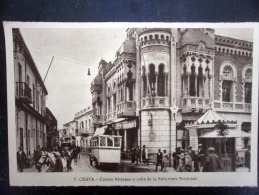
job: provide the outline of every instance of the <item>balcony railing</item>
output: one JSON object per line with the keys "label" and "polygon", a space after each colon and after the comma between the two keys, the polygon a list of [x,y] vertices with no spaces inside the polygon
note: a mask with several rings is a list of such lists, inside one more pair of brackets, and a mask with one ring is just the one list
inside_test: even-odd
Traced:
{"label": "balcony railing", "polygon": [[29,103],[32,103],[32,99],[31,90],[28,85],[24,82],[16,82],[16,96],[19,98],[23,99]]}
{"label": "balcony railing", "polygon": [[136,102],[134,101],[124,101],[119,103],[118,102],[117,109],[117,117],[130,116],[135,116],[136,108]]}
{"label": "balcony railing", "polygon": [[209,98],[197,97],[183,97],[182,100],[182,111],[183,113],[190,112],[206,112],[210,107],[210,100]]}
{"label": "balcony railing", "polygon": [[250,103],[234,102],[228,102],[218,101],[214,101],[214,107],[215,111],[233,112],[240,112],[251,113],[252,109],[252,104]]}
{"label": "balcony railing", "polygon": [[94,133],[93,127],[89,127],[91,128],[80,128],[76,130],[76,136],[86,136],[91,134]]}
{"label": "balcony railing", "polygon": [[157,97],[150,97],[142,98],[142,108],[158,107],[169,107],[169,98],[167,97],[161,97],[155,96]]}
{"label": "balcony railing", "polygon": [[103,116],[101,115],[93,115],[92,118],[92,124],[95,125],[102,124],[103,122]]}

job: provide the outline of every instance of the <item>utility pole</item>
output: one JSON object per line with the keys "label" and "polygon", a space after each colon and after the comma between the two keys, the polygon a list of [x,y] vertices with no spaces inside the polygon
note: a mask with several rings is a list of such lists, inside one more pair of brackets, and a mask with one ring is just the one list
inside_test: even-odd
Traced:
{"label": "utility pole", "polygon": [[54,56],[53,56],[47,71],[45,77],[44,76],[44,81],[43,81],[44,83],[46,78],[52,63],[54,59]]}

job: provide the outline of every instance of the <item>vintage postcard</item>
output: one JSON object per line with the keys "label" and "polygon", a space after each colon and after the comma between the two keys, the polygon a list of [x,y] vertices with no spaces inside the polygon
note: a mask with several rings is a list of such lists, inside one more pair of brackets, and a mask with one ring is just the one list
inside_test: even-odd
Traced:
{"label": "vintage postcard", "polygon": [[6,46],[8,97],[8,127],[10,186],[253,186],[257,186],[258,120],[258,53],[259,40],[258,23],[50,23],[4,22]]}

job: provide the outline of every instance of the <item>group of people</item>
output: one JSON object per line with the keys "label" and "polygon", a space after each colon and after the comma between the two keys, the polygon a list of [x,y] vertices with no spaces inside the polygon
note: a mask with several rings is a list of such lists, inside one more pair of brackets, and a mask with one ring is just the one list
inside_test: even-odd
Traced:
{"label": "group of people", "polygon": [[165,151],[164,149],[162,154],[161,149],[158,149],[158,152],[156,156],[157,156],[156,169],[155,171],[157,172],[159,165],[161,166],[161,171],[167,172],[166,168],[168,167],[169,163],[169,156],[167,152],[166,153],[166,149]]}
{"label": "group of people", "polygon": [[[50,154],[53,154],[55,158],[53,164],[54,166],[50,168],[51,170],[49,171],[54,172],[67,172],[72,169],[72,165],[73,159],[75,164],[77,163],[78,159],[80,159],[81,147],[77,146],[67,147],[69,146],[63,147],[55,146],[51,149],[48,149],[43,147],[41,148],[39,144],[34,151],[34,155],[33,160],[34,160],[35,168],[39,171],[37,172],[41,172],[41,168],[44,162],[45,161],[41,162],[42,156],[50,156]],[[17,153],[17,159],[18,171],[23,172],[26,163],[28,159],[22,147],[19,147],[19,151]]]}
{"label": "group of people", "polygon": [[77,163],[78,159],[80,159],[81,148],[78,146],[74,146],[70,147],[66,147],[57,149],[57,148],[52,152],[54,155],[56,160],[55,161],[55,167],[53,171],[54,172],[67,172],[71,170],[72,168],[72,162],[74,161],[75,165]]}
{"label": "group of people", "polygon": [[141,151],[139,147],[140,146],[135,147],[133,146],[131,150],[131,163],[135,163],[137,166],[140,162],[141,156],[142,153],[142,160],[143,163],[148,165],[148,151],[145,145],[143,145],[143,148],[141,153]]}
{"label": "group of people", "polygon": [[[173,166],[176,172],[216,172],[221,170],[221,165],[219,156],[215,153],[215,149],[213,147],[209,147],[206,152],[203,148],[202,144],[198,144],[198,150],[196,153],[192,150],[192,146],[188,146],[186,150],[181,149],[179,146],[172,155],[173,159]],[[135,147],[133,146],[131,150],[131,163],[135,163],[137,166],[140,162],[140,158],[142,157],[142,162],[148,165],[148,150],[144,144],[142,152],[139,146]],[[158,171],[158,167],[161,167],[160,171],[166,172],[169,165],[169,161],[170,157],[166,150],[161,151],[159,148],[156,157],[156,166],[155,171]]]}
{"label": "group of people", "polygon": [[180,172],[216,172],[221,170],[221,165],[219,156],[215,153],[215,148],[211,147],[210,146],[207,150],[207,155],[201,143],[198,146],[198,151],[196,154],[193,149],[192,151],[192,146],[188,146],[188,149],[186,150],[181,149],[180,147],[176,148],[176,150],[173,154],[173,159],[174,167],[175,171]]}

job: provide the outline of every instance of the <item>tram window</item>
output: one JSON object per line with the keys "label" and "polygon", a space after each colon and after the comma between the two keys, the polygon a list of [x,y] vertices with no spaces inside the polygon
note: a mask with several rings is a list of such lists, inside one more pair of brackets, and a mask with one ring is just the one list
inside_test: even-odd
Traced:
{"label": "tram window", "polygon": [[120,147],[120,138],[118,137],[114,137],[114,146],[116,147]]}
{"label": "tram window", "polygon": [[105,137],[100,137],[100,146],[106,146],[105,139]]}
{"label": "tram window", "polygon": [[112,138],[108,137],[107,138],[107,146],[113,146],[113,142]]}

